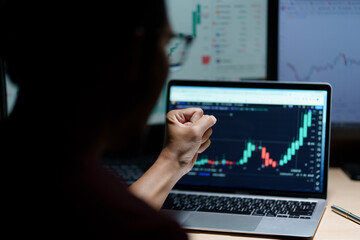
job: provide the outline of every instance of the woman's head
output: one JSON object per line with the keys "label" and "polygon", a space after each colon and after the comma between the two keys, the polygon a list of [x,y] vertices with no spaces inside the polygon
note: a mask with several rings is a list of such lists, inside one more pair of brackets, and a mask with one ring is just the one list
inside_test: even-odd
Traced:
{"label": "woman's head", "polygon": [[[84,134],[91,138],[106,124],[107,128],[115,127],[117,123],[125,118],[132,119],[136,131],[144,125],[161,90],[167,75],[167,60],[163,50],[163,42],[169,35],[169,29],[163,0],[112,1],[110,0],[94,1],[30,1],[12,0],[1,6],[1,21],[5,27],[5,32],[0,45],[0,56],[5,59],[10,77],[14,82],[19,84],[20,90],[19,99],[23,99],[23,103],[35,101],[35,97],[40,97],[44,101],[38,104],[43,104],[48,116],[52,114],[58,118],[69,118],[74,120],[79,135]],[[67,111],[59,112],[59,108]]]}
{"label": "woman's head", "polygon": [[[136,39],[140,36],[149,41],[143,41],[142,58],[151,63],[155,49],[149,44],[155,44],[166,24],[166,17],[164,4],[162,0],[150,1],[145,0],[129,1],[112,1],[108,0],[98,1],[49,1],[39,0],[35,1],[11,0],[1,6],[1,22],[5,29],[1,41],[1,56],[7,61],[10,75],[14,81],[22,86],[29,87],[33,86],[39,81],[48,81],[42,78],[43,72],[54,76],[46,76],[54,78],[59,74],[67,73],[80,74],[85,74],[92,80],[86,83],[92,83],[104,66],[118,62],[127,63],[131,56]],[[88,66],[93,66],[91,75],[87,73]],[[58,70],[57,74],[47,69]],[[35,80],[33,74],[37,75]]]}

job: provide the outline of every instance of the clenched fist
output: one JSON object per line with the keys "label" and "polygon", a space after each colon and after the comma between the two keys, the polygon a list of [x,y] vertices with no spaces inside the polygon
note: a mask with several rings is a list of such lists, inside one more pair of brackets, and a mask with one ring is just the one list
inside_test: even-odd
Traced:
{"label": "clenched fist", "polygon": [[176,110],[170,111],[167,115],[166,132],[165,143],[163,153],[169,154],[169,159],[176,161],[183,176],[184,175],[191,170],[197,158],[198,153],[202,152],[210,146],[210,140],[209,138],[212,133],[212,127],[216,122],[216,118],[213,116],[203,114],[203,110],[199,108],[189,108],[187,109]]}

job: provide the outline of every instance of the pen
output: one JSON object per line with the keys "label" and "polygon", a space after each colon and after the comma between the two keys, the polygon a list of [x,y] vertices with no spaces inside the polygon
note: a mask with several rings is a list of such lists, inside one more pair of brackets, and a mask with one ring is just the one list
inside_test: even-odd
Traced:
{"label": "pen", "polygon": [[332,210],[342,216],[357,223],[358,224],[360,224],[360,217],[348,211],[337,206],[333,205],[332,207],[331,205]]}

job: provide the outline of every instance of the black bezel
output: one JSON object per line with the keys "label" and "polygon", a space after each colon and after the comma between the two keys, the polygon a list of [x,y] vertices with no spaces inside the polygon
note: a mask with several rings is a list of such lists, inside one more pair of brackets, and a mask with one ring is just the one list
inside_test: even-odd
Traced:
{"label": "black bezel", "polygon": [[5,68],[5,62],[0,57],[0,120],[2,120],[6,119],[7,115],[7,106],[6,89],[6,82],[5,75],[6,77]]}
{"label": "black bezel", "polygon": [[325,154],[324,179],[323,189],[321,193],[311,192],[274,191],[268,190],[254,190],[248,189],[203,186],[185,185],[179,183],[175,185],[174,189],[194,191],[212,192],[233,193],[241,193],[261,195],[300,197],[319,198],[326,199],[327,195],[327,188],[329,164],[330,152],[329,153],[330,139],[330,126],[331,96],[331,85],[324,83],[308,83],[286,82],[260,81],[247,81],[235,82],[213,81],[189,80],[172,80],[168,83],[167,92],[167,104],[166,102],[167,112],[169,111],[169,98],[170,88],[173,86],[195,86],[218,87],[252,88],[284,89],[313,90],[324,90],[328,92],[327,105],[326,139]]}

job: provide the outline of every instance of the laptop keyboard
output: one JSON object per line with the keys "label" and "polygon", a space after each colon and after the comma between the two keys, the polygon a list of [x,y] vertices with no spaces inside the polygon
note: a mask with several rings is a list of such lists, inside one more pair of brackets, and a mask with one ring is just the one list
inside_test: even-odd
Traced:
{"label": "laptop keyboard", "polygon": [[258,216],[292,218],[310,219],[316,206],[316,202],[296,201],[292,201],[269,199],[251,198],[229,197],[209,196],[205,195],[187,194],[170,193],[163,206],[163,209],[198,211],[209,212],[217,212],[233,214],[240,214]]}
{"label": "laptop keyboard", "polygon": [[[291,201],[271,199],[252,198],[230,197],[225,197],[204,195],[192,194],[170,193],[163,206],[163,209],[184,210],[192,211],[213,212],[259,216],[293,218],[310,219],[316,206],[316,202],[296,201]],[[104,159],[104,165],[108,168],[124,178],[128,184],[132,184],[135,181],[151,166],[154,161],[154,157],[142,157],[137,159]]]}

